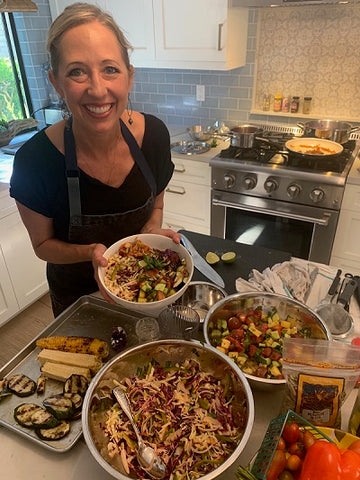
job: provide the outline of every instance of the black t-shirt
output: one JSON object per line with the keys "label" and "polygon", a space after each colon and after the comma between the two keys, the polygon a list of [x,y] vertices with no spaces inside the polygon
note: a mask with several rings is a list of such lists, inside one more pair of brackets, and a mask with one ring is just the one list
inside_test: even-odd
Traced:
{"label": "black t-shirt", "polygon": [[[65,172],[65,158],[49,140],[44,130],[35,135],[19,149],[15,156],[12,176],[10,183],[10,196],[30,209],[54,220],[55,237],[67,242],[69,219],[69,208],[67,184]],[[136,208],[144,204],[150,194],[150,188],[136,163],[119,189],[104,184],[80,170],[80,186],[82,213],[86,215],[98,215],[125,212]],[[153,115],[145,114],[145,130],[141,149],[151,169],[155,179],[157,188],[156,194],[161,193],[168,183],[172,175],[174,166],[171,160],[169,133],[164,123]]]}

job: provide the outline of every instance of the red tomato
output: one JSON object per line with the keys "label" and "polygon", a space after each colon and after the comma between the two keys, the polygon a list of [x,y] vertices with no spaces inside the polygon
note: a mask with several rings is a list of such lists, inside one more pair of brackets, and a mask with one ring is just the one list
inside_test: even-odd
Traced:
{"label": "red tomato", "polygon": [[297,423],[288,421],[284,426],[282,433],[282,435],[286,442],[291,443],[293,443],[297,441],[299,436],[299,427]]}
{"label": "red tomato", "polygon": [[285,441],[281,436],[278,443],[277,449],[281,450],[285,450],[286,446],[286,442]]}
{"label": "red tomato", "polygon": [[238,328],[231,331],[231,336],[235,337],[236,338],[240,339],[244,338],[245,333],[243,329],[242,328]]}
{"label": "red tomato", "polygon": [[291,455],[296,455],[300,458],[303,458],[305,455],[305,448],[303,443],[299,442],[295,442],[291,444],[290,445],[288,449],[288,450]]}
{"label": "red tomato", "polygon": [[286,464],[286,468],[291,471],[296,471],[300,469],[302,464],[302,460],[301,459],[298,455],[292,454],[287,459]]}
{"label": "red tomato", "polygon": [[302,439],[305,449],[307,450],[315,443],[316,439],[312,433],[310,431],[306,430],[305,431],[303,437],[303,441]]}
{"label": "red tomato", "polygon": [[229,330],[232,330],[240,328],[242,324],[240,319],[234,316],[231,316],[227,321],[227,323]]}
{"label": "red tomato", "polygon": [[259,348],[255,345],[250,345],[249,347],[249,351],[248,353],[250,357],[254,356],[256,352],[258,349]]}
{"label": "red tomato", "polygon": [[356,345],[360,346],[360,337],[355,337],[357,338],[353,338],[351,342],[352,345]]}
{"label": "red tomato", "polygon": [[360,440],[357,440],[353,442],[348,448],[348,450],[351,450],[359,454],[360,456]]}

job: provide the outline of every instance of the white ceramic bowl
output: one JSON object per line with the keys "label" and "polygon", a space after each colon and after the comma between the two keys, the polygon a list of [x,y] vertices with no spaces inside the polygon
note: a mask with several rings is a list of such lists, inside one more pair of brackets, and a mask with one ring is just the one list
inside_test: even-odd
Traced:
{"label": "white ceramic bowl", "polygon": [[[312,338],[321,338],[329,340],[332,338],[329,329],[317,313],[298,301],[279,294],[255,292],[250,292],[246,293],[238,293],[230,295],[216,303],[209,311],[205,319],[203,326],[203,332],[206,342],[211,345],[211,322],[220,318],[226,321],[237,313],[246,312],[251,309],[261,306],[263,314],[275,309],[283,321],[289,315],[298,319],[300,324],[308,327],[312,329]],[[245,373],[246,378],[248,379],[251,386],[260,389],[267,390],[286,383],[285,379],[262,378],[251,374]]]}
{"label": "white ceramic bowl", "polygon": [[151,234],[139,234],[124,238],[115,243],[107,249],[104,255],[105,258],[109,258],[116,253],[121,245],[127,242],[134,242],[137,238],[143,243],[153,248],[163,250],[170,249],[178,253],[181,258],[185,258],[187,270],[189,274],[188,281],[174,294],[161,300],[147,303],[142,303],[125,300],[120,298],[114,294],[106,287],[104,282],[105,268],[99,267],[98,272],[100,281],[108,294],[116,303],[127,309],[152,316],[157,316],[164,308],[173,303],[185,292],[190,282],[193,275],[194,267],[192,258],[187,249],[181,245],[175,243],[169,238],[161,235]]}
{"label": "white ceramic bowl", "polygon": [[[174,339],[156,341],[133,347],[121,353],[110,361],[97,373],[87,391],[84,401],[82,413],[82,425],[85,442],[94,458],[107,473],[119,480],[128,480],[132,477],[125,473],[119,462],[113,461],[108,458],[107,447],[107,441],[98,427],[102,423],[101,412],[99,408],[99,397],[102,397],[114,387],[114,381],[138,374],[138,369],[148,364],[151,360],[164,367],[169,361],[178,362],[193,359],[199,362],[201,370],[211,374],[221,381],[225,387],[230,376],[232,380],[233,395],[231,401],[234,413],[234,420],[241,425],[242,434],[232,453],[219,465],[215,465],[211,471],[198,479],[211,480],[218,476],[232,465],[236,461],[246,445],[251,433],[254,421],[254,401],[252,392],[248,382],[239,368],[225,355],[208,345],[195,341],[189,341]],[[133,473],[132,478],[136,478]]]}

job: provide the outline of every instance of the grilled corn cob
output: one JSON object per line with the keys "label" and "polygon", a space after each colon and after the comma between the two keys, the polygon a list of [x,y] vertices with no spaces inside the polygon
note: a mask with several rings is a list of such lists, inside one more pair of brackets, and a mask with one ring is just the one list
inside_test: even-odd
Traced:
{"label": "grilled corn cob", "polygon": [[84,376],[89,382],[91,379],[90,370],[86,368],[73,366],[74,365],[67,365],[49,362],[46,362],[41,368],[41,373],[46,377],[64,382],[73,374]]}
{"label": "grilled corn cob", "polygon": [[77,366],[90,369],[92,376],[102,367],[102,362],[94,355],[89,354],[79,353],[66,352],[57,350],[43,349],[39,354],[37,358],[42,365],[48,361],[54,363]]}
{"label": "grilled corn cob", "polygon": [[36,346],[41,349],[59,350],[67,352],[92,354],[103,359],[107,358],[109,354],[109,345],[104,341],[96,338],[77,336],[55,336],[51,337],[45,337],[41,338],[36,341]]}

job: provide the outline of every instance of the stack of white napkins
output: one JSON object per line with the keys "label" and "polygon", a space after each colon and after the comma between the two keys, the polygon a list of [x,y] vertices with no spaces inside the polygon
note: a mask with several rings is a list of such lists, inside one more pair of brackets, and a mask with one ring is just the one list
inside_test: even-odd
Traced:
{"label": "stack of white napkins", "polygon": [[333,280],[338,268],[293,257],[290,261],[283,262],[267,268],[262,273],[254,269],[250,272],[248,281],[240,277],[236,281],[236,291],[243,293],[253,291],[265,291],[285,295],[300,301],[311,308],[315,308],[326,295]]}

